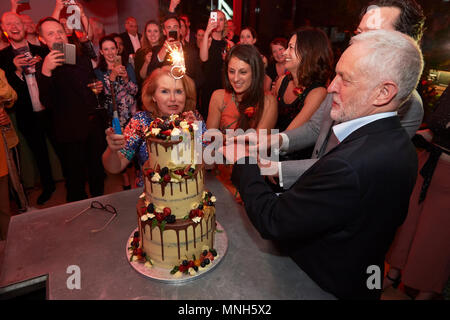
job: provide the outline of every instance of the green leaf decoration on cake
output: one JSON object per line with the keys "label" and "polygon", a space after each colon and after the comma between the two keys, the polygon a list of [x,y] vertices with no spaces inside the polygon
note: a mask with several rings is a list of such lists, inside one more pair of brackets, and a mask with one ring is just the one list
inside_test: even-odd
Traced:
{"label": "green leaf decoration on cake", "polygon": [[158,223],[157,219],[154,218],[152,221],[151,229],[153,230],[157,225]]}
{"label": "green leaf decoration on cake", "polygon": [[164,221],[161,222],[160,227],[161,232],[163,232],[167,223],[168,222],[164,220]]}

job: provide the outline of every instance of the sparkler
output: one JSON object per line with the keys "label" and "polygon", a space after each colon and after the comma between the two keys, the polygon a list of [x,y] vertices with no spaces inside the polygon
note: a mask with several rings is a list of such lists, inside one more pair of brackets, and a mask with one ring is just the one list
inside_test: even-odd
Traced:
{"label": "sparkler", "polygon": [[169,60],[172,64],[171,72],[172,76],[176,79],[180,79],[184,76],[186,72],[185,61],[183,51],[181,45],[168,43],[167,46],[169,53]]}

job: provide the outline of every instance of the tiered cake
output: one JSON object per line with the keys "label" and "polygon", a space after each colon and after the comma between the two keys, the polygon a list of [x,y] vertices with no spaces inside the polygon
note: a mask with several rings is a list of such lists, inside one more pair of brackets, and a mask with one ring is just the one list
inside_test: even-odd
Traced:
{"label": "tiered cake", "polygon": [[215,197],[204,189],[204,167],[201,161],[201,130],[193,120],[192,112],[173,116],[164,119],[156,118],[147,129],[147,147],[149,155],[149,159],[144,166],[144,192],[138,201],[137,208],[139,232],[136,233],[131,245],[135,259],[145,262],[149,266],[153,265],[177,271],[195,273],[200,268],[204,268],[217,254],[214,249],[214,235],[216,226],[215,215]]}

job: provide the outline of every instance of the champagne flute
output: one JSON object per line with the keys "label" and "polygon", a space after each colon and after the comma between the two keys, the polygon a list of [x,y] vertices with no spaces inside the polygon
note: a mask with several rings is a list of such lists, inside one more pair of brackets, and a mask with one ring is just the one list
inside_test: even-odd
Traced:
{"label": "champagne flute", "polygon": [[104,109],[100,104],[98,96],[99,95],[101,91],[98,89],[97,84],[100,80],[99,81],[96,77],[89,82],[87,86],[90,88],[95,95],[97,100],[97,105],[96,109]]}

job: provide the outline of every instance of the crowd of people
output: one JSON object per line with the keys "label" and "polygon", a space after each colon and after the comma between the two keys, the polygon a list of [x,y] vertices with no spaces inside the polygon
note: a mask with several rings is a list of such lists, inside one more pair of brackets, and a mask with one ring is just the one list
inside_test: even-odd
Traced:
{"label": "crowd of people", "polygon": [[[374,0],[364,8],[355,36],[339,60],[335,61],[330,40],[320,28],[302,27],[286,38],[277,37],[270,42],[271,56],[266,58],[258,48],[258,34],[251,26],[244,26],[237,35],[232,19],[227,21],[223,11],[215,10],[218,19],[210,18],[203,27],[192,31],[189,16],[178,12],[179,1],[172,0],[160,21],[148,20],[140,34],[137,19],[126,18],[124,34],[106,34],[98,19],[88,17],[80,4],[81,30],[70,29],[64,14],[64,0],[55,0],[54,12],[34,25],[30,17],[17,13],[17,0],[11,0],[12,10],[1,15],[1,27],[5,35],[0,53],[0,124],[11,131],[10,116],[16,118],[17,127],[29,145],[38,168],[42,191],[36,203],[42,204],[50,199],[55,189],[46,141],[50,141],[60,161],[64,176],[68,202],[103,195],[105,172],[122,173],[124,189],[143,185],[141,166],[149,159],[144,131],[154,118],[185,112],[194,120],[203,121],[203,131],[214,129],[225,134],[227,129],[279,129],[269,140],[257,141],[257,136],[248,135],[257,148],[274,148],[268,141],[279,143],[280,161],[276,163],[277,174],[262,176],[257,164],[217,165],[240,196],[251,220],[262,236],[282,242],[296,263],[324,289],[341,298],[379,298],[382,290],[368,290],[365,269],[373,264],[384,270],[385,254],[391,267],[384,280],[383,289],[400,284],[402,272],[404,284],[419,290],[418,299],[429,299],[442,292],[450,273],[449,220],[449,105],[447,92],[443,97],[429,131],[420,132],[425,150],[418,163],[412,140],[423,121],[423,108],[420,96],[415,89],[423,69],[423,59],[420,48],[425,16],[416,1]],[[0,139],[0,216],[1,238],[6,239],[9,220],[8,159],[12,158],[7,143]],[[186,75],[176,78],[171,70],[173,48],[183,54]],[[134,184],[127,175],[127,167],[135,167],[137,180]],[[379,10],[380,24],[371,23],[373,10]],[[68,61],[69,52],[60,48],[74,48],[75,61]],[[120,131],[112,129],[113,118],[118,118]],[[430,255],[429,244],[434,246],[436,254]]]}

